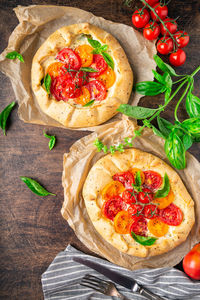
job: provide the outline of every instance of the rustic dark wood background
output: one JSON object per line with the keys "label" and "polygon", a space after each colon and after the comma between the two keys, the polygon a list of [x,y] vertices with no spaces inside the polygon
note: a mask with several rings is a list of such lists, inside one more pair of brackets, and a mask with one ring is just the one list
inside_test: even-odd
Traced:
{"label": "rustic dark wood background", "polygon": [[[63,153],[68,151],[71,145],[78,139],[84,136],[89,132],[73,131],[49,127],[45,127],[49,134],[56,134],[57,140],[56,147],[50,152],[48,148],[48,141],[42,134],[44,127],[37,125],[26,124],[19,120],[17,113],[17,106],[9,119],[7,136],[0,135],[0,145],[1,161],[0,172],[1,178],[0,183],[1,205],[0,218],[1,222],[0,267],[1,278],[0,293],[0,299],[18,299],[23,300],[43,299],[43,295],[40,280],[41,275],[46,269],[58,252],[62,250],[70,243],[85,252],[89,253],[88,249],[78,240],[72,230],[61,216],[60,211],[63,199],[63,189],[61,184],[62,164]],[[133,9],[125,7],[122,0],[97,0],[93,1],[71,0],[39,0],[35,1],[27,0],[0,0],[0,33],[1,39],[0,52],[6,47],[9,36],[18,23],[17,19],[12,9],[18,5],[47,4],[62,5],[78,7],[110,20],[131,25],[131,16]],[[180,16],[178,23],[180,29],[185,29],[190,35],[191,40],[186,52],[188,57],[184,66],[177,70],[182,73],[191,73],[200,63],[199,55],[200,39],[200,17],[198,0],[173,0],[169,5],[169,17],[175,17]],[[56,193],[56,198],[52,196],[41,198],[32,193],[19,179],[20,175],[31,177],[37,180],[50,191]],[[0,73],[0,111],[15,98],[9,79]],[[148,99],[153,106],[159,104],[159,97],[146,98],[140,100],[140,105],[148,106]],[[200,161],[200,146],[196,144],[189,151]],[[199,97],[200,76],[195,77],[195,92]],[[173,104],[164,115],[172,121]],[[182,104],[180,114],[182,118],[187,117]],[[140,2],[134,1],[133,7]]]}

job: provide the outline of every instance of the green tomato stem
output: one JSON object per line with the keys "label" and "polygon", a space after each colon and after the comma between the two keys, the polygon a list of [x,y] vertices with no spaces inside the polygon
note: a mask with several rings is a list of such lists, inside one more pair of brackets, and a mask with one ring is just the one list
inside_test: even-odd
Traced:
{"label": "green tomato stem", "polygon": [[193,77],[196,73],[200,71],[200,66],[198,67],[197,68],[190,76]]}
{"label": "green tomato stem", "polygon": [[181,79],[174,82],[173,81],[173,85],[178,83],[184,80],[189,76],[185,75],[187,76],[183,75],[185,76],[181,78]]}
{"label": "green tomato stem", "polygon": [[177,103],[175,108],[174,115],[176,121],[179,122],[179,120],[177,116],[177,111],[179,106],[181,102],[185,96],[190,86],[190,82],[188,82],[187,86],[184,92]]}

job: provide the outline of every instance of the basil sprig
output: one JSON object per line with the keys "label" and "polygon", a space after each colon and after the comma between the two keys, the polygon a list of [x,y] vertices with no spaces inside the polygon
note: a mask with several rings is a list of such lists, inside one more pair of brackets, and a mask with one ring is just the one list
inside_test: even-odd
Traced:
{"label": "basil sprig", "polygon": [[47,73],[45,77],[44,78],[44,84],[45,90],[46,90],[49,95],[50,93],[51,83],[52,79],[51,81],[51,76]]}
{"label": "basil sprig", "polygon": [[56,140],[55,136],[48,135],[43,131],[44,136],[49,139],[50,139],[49,143],[48,146],[49,144],[49,149],[52,150],[55,145]]}
{"label": "basil sprig", "polygon": [[94,48],[93,53],[96,54],[101,54],[108,65],[113,69],[114,69],[114,62],[111,56],[106,52],[108,48],[108,45],[100,45],[102,44],[98,41],[90,38],[87,38],[88,41],[90,45]]}
{"label": "basil sprig", "polygon": [[20,176],[20,178],[27,186],[32,192],[40,196],[46,196],[50,195],[57,196],[54,194],[49,192],[36,181],[28,177]]}
{"label": "basil sprig", "polygon": [[24,62],[23,56],[19,53],[16,51],[11,51],[13,52],[9,52],[6,56],[6,58],[13,60],[17,58],[18,59],[22,62]]}
{"label": "basil sprig", "polygon": [[15,102],[14,101],[10,103],[0,114],[0,126],[3,131],[4,135],[6,135],[6,126],[7,120],[12,110],[15,105]]}
{"label": "basil sprig", "polygon": [[94,99],[90,101],[83,105],[83,107],[87,107],[91,106],[94,102],[95,100]]}
{"label": "basil sprig", "polygon": [[156,109],[147,108],[138,106],[133,106],[125,104],[121,104],[117,110],[118,111],[130,117],[137,119],[144,119],[144,118],[152,116],[156,111]]}
{"label": "basil sprig", "polygon": [[163,179],[163,183],[161,189],[158,190],[155,195],[155,198],[161,198],[165,197],[169,194],[170,188],[170,183],[169,178],[166,172]]}
{"label": "basil sprig", "polygon": [[154,244],[157,239],[158,238],[152,237],[146,237],[138,235],[137,235],[132,231],[131,230],[131,234],[134,240],[140,244],[144,246],[150,246]]}

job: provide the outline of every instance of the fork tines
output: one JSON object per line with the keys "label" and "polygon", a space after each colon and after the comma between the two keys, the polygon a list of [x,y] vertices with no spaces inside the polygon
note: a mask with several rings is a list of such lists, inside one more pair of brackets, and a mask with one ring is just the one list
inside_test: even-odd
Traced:
{"label": "fork tines", "polygon": [[109,287],[109,282],[98,278],[89,274],[86,274],[82,279],[80,284],[87,287],[92,288],[97,291],[103,293],[105,293],[107,288]]}

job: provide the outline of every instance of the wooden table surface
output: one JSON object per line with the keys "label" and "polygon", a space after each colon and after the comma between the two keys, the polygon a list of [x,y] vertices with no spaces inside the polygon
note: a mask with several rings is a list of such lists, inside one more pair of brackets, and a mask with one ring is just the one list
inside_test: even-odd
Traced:
{"label": "wooden table surface", "polygon": [[[71,145],[78,139],[84,136],[89,132],[74,131],[48,127],[44,127],[48,133],[56,135],[57,139],[56,147],[50,152],[47,139],[43,137],[43,126],[22,123],[17,116],[17,106],[9,119],[7,136],[0,135],[1,166],[0,170],[1,180],[0,190],[1,198],[1,221],[0,270],[1,276],[0,299],[18,299],[22,300],[43,299],[43,295],[40,280],[41,275],[46,269],[58,252],[62,250],[70,243],[85,252],[90,253],[86,246],[79,241],[67,223],[61,216],[60,211],[63,200],[63,189],[61,183],[63,153],[68,151]],[[110,20],[130,25],[132,9],[125,7],[122,0],[97,0],[93,1],[71,0],[39,0],[35,1],[27,0],[0,0],[0,34],[1,38],[0,53],[7,45],[9,35],[18,23],[17,19],[12,9],[18,5],[47,4],[73,6],[86,10]],[[200,64],[199,53],[200,29],[200,17],[198,0],[173,0],[169,5],[169,15],[174,18],[180,16],[178,23],[180,29],[184,29],[189,33],[191,40],[186,52],[188,57],[185,65],[177,70],[181,73],[190,73]],[[18,177],[23,175],[36,179],[50,191],[56,193],[57,197],[39,197],[32,193],[24,185]],[[0,73],[0,111],[11,102],[15,100],[15,96],[8,78]],[[154,97],[149,99],[142,98],[139,105],[144,105],[147,100],[154,105],[159,104],[159,97]],[[200,161],[200,146],[196,144],[189,151]],[[200,75],[195,77],[195,93],[199,96]],[[164,115],[172,121],[173,104]],[[181,118],[187,118],[183,104],[180,109]],[[133,7],[140,2],[134,1]]]}

